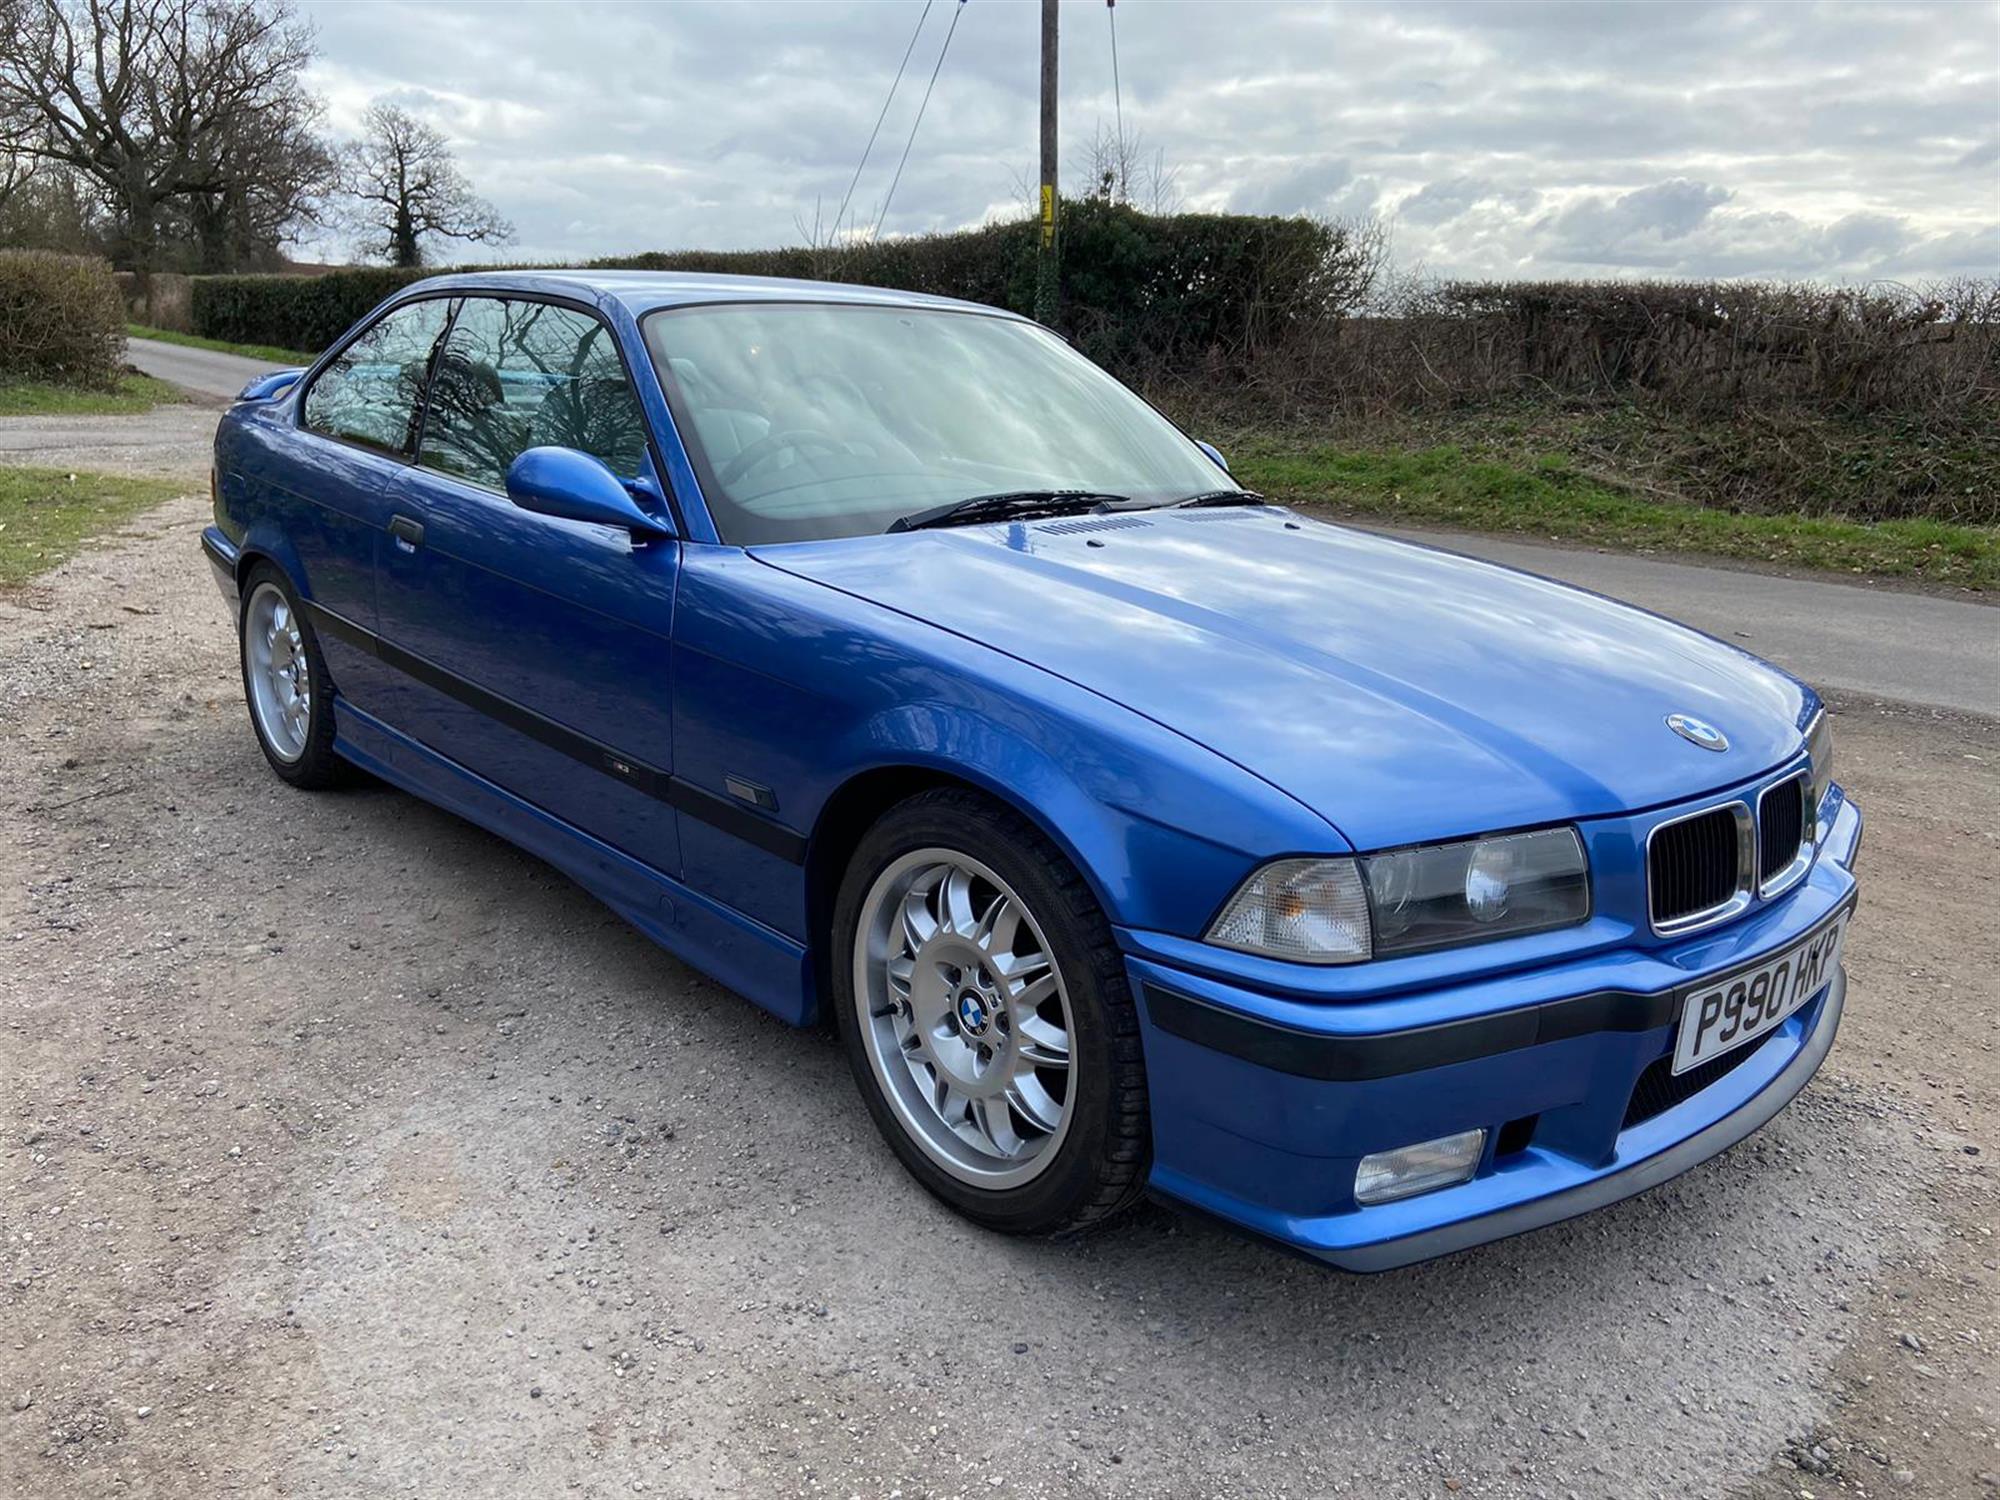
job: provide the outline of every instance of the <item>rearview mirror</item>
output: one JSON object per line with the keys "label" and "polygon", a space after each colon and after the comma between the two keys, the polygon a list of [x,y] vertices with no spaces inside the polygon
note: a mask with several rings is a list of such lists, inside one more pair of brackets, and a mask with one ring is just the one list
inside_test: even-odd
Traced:
{"label": "rearview mirror", "polygon": [[1226,473],[1230,472],[1228,463],[1221,452],[1214,445],[1199,439],[1195,439],[1197,446],[1219,467]]}
{"label": "rearview mirror", "polygon": [[557,517],[627,529],[636,537],[661,537],[674,535],[668,522],[641,509],[620,479],[600,459],[572,448],[545,446],[526,449],[510,464],[505,481],[509,498],[523,509]]}

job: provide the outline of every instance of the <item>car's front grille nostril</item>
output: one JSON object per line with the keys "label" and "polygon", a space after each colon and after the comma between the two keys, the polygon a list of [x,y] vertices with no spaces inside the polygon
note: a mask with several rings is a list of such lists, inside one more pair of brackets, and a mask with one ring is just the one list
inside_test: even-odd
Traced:
{"label": "car's front grille nostril", "polygon": [[1649,883],[1652,924],[1661,929],[1727,904],[1738,894],[1740,878],[1739,817],[1733,806],[1724,806],[1655,829],[1649,848]]}
{"label": "car's front grille nostril", "polygon": [[1759,881],[1767,884],[1787,869],[1797,857],[1805,837],[1805,807],[1810,779],[1802,777],[1775,786],[1765,793],[1759,803]]}
{"label": "car's front grille nostril", "polygon": [[1648,908],[1653,930],[1663,936],[1677,935],[1725,921],[1747,910],[1755,898],[1775,899],[1803,879],[1811,864],[1814,814],[1810,806],[1810,777],[1802,771],[1765,786],[1760,793],[1656,824],[1647,839]]}

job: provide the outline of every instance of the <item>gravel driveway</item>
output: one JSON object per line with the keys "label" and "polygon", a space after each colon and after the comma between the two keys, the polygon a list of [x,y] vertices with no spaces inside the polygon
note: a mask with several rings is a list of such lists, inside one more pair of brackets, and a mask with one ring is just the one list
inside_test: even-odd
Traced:
{"label": "gravel driveway", "polygon": [[1682,1496],[1996,1492],[1996,1021],[1992,874],[2000,844],[2000,733],[1991,722],[1847,701],[1838,721],[1843,776],[1871,813],[1848,1021],[1823,1077],[1766,1131],[1680,1181],[1601,1215],[1426,1266],[1365,1280],[1327,1272],[1157,1207],[1083,1244],[1011,1243],[956,1221],[913,1186],[877,1139],[830,1040],[786,1029],[654,949],[555,872],[457,820],[376,784],[320,796],[287,791],[264,768],[244,719],[229,630],[194,543],[207,503],[190,496],[0,604],[0,1495],[1043,1495]]}
{"label": "gravel driveway", "polygon": [[193,399],[160,405],[143,414],[114,417],[47,416],[0,419],[0,463],[179,478],[206,485],[220,404]]}

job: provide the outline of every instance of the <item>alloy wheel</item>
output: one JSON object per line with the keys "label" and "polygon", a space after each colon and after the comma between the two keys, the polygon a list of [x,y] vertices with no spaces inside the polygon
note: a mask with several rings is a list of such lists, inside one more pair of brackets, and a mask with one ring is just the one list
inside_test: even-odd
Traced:
{"label": "alloy wheel", "polygon": [[863,1044],[872,1069],[902,1127],[930,1158],[960,1180],[987,1189],[1015,1188],[1034,1178],[1054,1159],[1071,1119],[1073,1022],[1068,992],[1040,925],[1017,892],[983,863],[955,850],[928,848],[902,855],[879,874],[862,902],[854,954],[854,993]]}
{"label": "alloy wheel", "polygon": [[313,688],[310,663],[296,613],[283,591],[274,582],[264,581],[254,589],[245,608],[243,632],[247,684],[258,729],[275,755],[287,763],[296,762],[304,753],[310,731]]}

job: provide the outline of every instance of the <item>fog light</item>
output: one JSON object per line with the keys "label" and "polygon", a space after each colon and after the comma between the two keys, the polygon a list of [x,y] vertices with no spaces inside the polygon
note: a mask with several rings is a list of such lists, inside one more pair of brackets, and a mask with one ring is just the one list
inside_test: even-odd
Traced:
{"label": "fog light", "polygon": [[1482,1155],[1486,1131],[1481,1128],[1366,1156],[1358,1163],[1354,1195],[1360,1204],[1383,1203],[1453,1185],[1470,1179]]}

